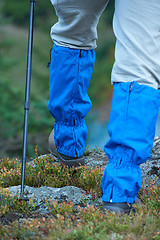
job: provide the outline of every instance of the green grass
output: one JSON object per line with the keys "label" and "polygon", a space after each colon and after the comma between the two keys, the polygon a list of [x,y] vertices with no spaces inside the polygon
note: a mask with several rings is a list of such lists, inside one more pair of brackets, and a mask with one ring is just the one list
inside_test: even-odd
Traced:
{"label": "green grass", "polygon": [[[18,195],[14,197],[7,191],[3,188],[10,186],[20,184],[20,165],[18,159],[1,158],[0,161],[0,216],[0,235],[1,239],[48,239],[52,240],[57,239],[80,240],[103,239],[139,239],[147,240],[154,239],[160,239],[160,230],[159,226],[160,212],[160,190],[155,181],[150,182],[148,189],[144,189],[144,181],[138,196],[141,200],[143,204],[135,205],[136,213],[134,216],[133,214],[121,216],[109,212],[103,213],[100,207],[88,206],[75,208],[73,204],[70,201],[61,203],[51,201],[51,199],[45,199],[45,205],[49,210],[51,212],[43,216],[34,210],[34,200],[30,198],[29,202],[20,201]],[[96,198],[101,196],[100,186],[102,176],[100,168],[91,169],[83,167],[76,172],[72,169],[61,166],[55,163],[53,159],[49,155],[38,159],[37,147],[36,150],[35,159],[32,165],[26,164],[26,185],[37,187],[44,185],[48,186],[59,187],[70,185],[78,186],[79,187],[94,195],[93,204]],[[21,217],[21,222],[18,218],[19,214]],[[7,223],[5,219],[10,219]]]}

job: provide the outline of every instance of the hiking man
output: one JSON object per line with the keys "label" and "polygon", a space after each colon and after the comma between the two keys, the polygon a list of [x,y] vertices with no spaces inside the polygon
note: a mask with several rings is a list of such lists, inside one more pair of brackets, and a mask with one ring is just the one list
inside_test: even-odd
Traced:
{"label": "hiking man", "polygon": [[[113,21],[113,29],[116,37],[115,56],[115,62],[112,71],[112,76],[111,81],[114,86],[111,112],[108,129],[110,137],[104,148],[105,152],[109,159],[109,162],[104,172],[102,181],[103,201],[103,209],[110,210],[117,213],[121,212],[128,213],[133,209],[132,204],[136,202],[136,197],[142,185],[142,180],[140,164],[146,161],[150,158],[155,133],[155,129],[160,103],[160,5],[159,0],[147,1],[149,0],[115,0],[115,9]],[[50,150],[58,157],[59,161],[70,166],[85,165],[84,152],[87,134],[87,130],[84,118],[92,106],[89,98],[87,92],[94,65],[95,55],[93,50],[96,46],[97,33],[96,30],[99,18],[109,1],[101,0],[71,1],[59,0],[51,0],[55,8],[58,18],[58,22],[52,27],[51,34],[54,43],[50,71],[50,92],[49,109],[55,120],[54,130],[49,137]]]}

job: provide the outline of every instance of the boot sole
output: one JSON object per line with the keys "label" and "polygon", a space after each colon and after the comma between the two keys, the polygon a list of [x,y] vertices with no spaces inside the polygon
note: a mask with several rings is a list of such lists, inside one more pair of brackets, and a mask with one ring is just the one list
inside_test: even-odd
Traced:
{"label": "boot sole", "polygon": [[71,159],[67,159],[67,160],[63,158],[63,155],[58,152],[55,146],[55,149],[54,149],[50,147],[50,151],[53,156],[56,157],[60,164],[62,164],[71,168],[72,167],[80,168],[80,167],[85,165],[85,160],[84,156],[82,157],[80,157],[77,159],[78,158],[74,159],[75,158]]}

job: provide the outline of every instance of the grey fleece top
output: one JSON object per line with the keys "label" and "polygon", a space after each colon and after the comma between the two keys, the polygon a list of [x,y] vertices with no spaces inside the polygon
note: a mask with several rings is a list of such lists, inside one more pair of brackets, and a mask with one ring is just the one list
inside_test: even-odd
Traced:
{"label": "grey fleece top", "polygon": [[82,49],[87,50],[96,48],[97,32],[97,25],[100,17],[105,8],[110,0],[51,0],[56,12],[56,14],[58,17],[58,21],[51,29],[51,37],[54,43],[60,46]]}

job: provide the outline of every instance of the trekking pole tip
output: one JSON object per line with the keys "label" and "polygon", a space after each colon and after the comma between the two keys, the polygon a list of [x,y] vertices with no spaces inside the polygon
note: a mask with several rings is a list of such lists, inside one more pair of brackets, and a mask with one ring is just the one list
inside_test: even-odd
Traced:
{"label": "trekking pole tip", "polygon": [[20,201],[23,201],[28,202],[29,200],[29,198],[25,196],[24,198],[24,193],[22,191],[19,198]]}

